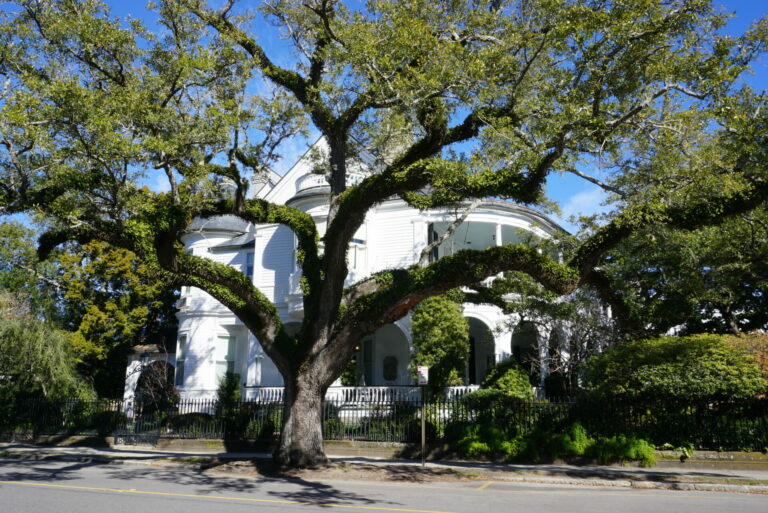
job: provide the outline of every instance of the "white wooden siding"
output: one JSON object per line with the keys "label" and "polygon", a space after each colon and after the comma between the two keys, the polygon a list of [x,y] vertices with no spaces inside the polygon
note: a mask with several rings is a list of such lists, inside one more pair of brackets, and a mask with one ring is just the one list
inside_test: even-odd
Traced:
{"label": "white wooden siding", "polygon": [[379,215],[369,228],[368,233],[369,240],[375,244],[375,253],[373,267],[374,272],[384,269],[407,266],[413,263],[414,241],[414,229],[411,216],[394,215],[391,211],[383,215]]}
{"label": "white wooden siding", "polygon": [[284,226],[259,229],[256,242],[254,278],[256,286],[273,302],[282,303],[286,294],[290,275],[293,271],[293,249],[294,241],[293,234],[290,229]]}

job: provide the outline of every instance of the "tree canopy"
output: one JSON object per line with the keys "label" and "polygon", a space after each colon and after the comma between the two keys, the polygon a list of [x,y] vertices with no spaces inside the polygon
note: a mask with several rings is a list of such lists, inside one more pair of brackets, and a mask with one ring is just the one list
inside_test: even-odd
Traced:
{"label": "tree canopy", "polygon": [[[0,94],[0,206],[2,213],[33,212],[45,218],[48,231],[39,239],[41,256],[65,241],[99,241],[134,252],[143,263],[164,273],[169,284],[199,286],[233,311],[256,337],[284,377],[286,398],[282,434],[275,458],[285,465],[307,465],[324,461],[320,423],[321,394],[340,374],[362,337],[401,317],[423,299],[507,271],[523,272],[554,294],[568,294],[584,283],[603,285],[602,257],[633,233],[662,224],[690,230],[754,208],[768,198],[766,126],[768,118],[763,99],[748,90],[733,92],[733,83],[766,44],[768,20],[762,19],[743,37],[729,38],[717,33],[726,19],[705,0],[625,2],[568,0],[372,1],[357,9],[332,0],[274,0],[247,14],[232,0],[216,11],[200,0],[156,1],[154,26],[137,19],[115,19],[98,0],[18,0],[0,27],[0,76],[6,85]],[[536,206],[542,202],[546,177],[557,172],[575,174],[611,190],[621,198],[613,217],[561,250],[562,260],[521,243],[457,253],[426,265],[382,272],[346,288],[348,245],[370,208],[394,196],[416,208],[438,208],[471,198],[494,197]],[[231,267],[185,252],[179,237],[194,218],[230,213],[255,224],[279,223],[295,233],[302,278],[304,317],[300,332],[289,337],[274,307],[246,276]],[[329,210],[322,235],[306,212],[251,197],[247,186],[281,155],[281,143],[311,125],[326,139],[329,151],[320,168],[330,185]],[[248,25],[252,15],[266,18],[291,48],[293,59],[274,58]],[[354,186],[347,181],[349,166],[363,148],[378,158],[372,173]],[[598,160],[611,176],[606,180],[586,173]],[[478,301],[495,293],[478,285]],[[221,195],[223,182],[233,186],[231,195]]]}
{"label": "tree canopy", "polygon": [[134,345],[155,343],[162,347],[175,334],[176,320],[173,307],[177,294],[163,279],[161,275],[137,261],[134,254],[122,248],[113,248],[102,242],[94,241],[82,245],[74,244],[63,245],[45,261],[39,261],[35,249],[35,231],[16,222],[0,223],[0,235],[6,243],[0,247],[0,291],[24,298],[31,315],[59,330],[62,336],[66,336],[79,373],[91,382],[100,397],[121,397],[124,391],[126,357]]}
{"label": "tree canopy", "polygon": [[622,329],[623,333],[636,337],[659,335],[674,329],[679,333],[739,333],[768,328],[768,217],[764,206],[751,212],[725,220],[722,224],[688,232],[661,227],[630,237],[612,252],[604,267],[614,293],[613,302],[624,314]]}

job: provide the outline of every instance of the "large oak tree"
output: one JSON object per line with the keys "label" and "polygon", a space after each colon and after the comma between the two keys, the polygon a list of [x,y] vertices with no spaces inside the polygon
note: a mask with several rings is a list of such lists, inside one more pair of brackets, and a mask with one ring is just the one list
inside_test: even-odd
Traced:
{"label": "large oak tree", "polygon": [[[250,16],[229,0],[212,7],[199,0],[157,1],[152,31],[138,19],[113,19],[104,5],[94,0],[19,0],[0,28],[0,73],[5,84],[0,101],[0,204],[4,213],[35,212],[46,217],[49,229],[39,240],[42,254],[64,241],[100,241],[131,250],[147,264],[164,271],[172,284],[199,286],[232,310],[258,339],[285,379],[283,430],[275,456],[281,464],[299,466],[324,462],[320,416],[323,393],[342,371],[362,337],[399,318],[423,299],[457,287],[468,287],[502,271],[522,271],[557,295],[567,294],[583,284],[606,285],[599,271],[603,255],[627,236],[655,223],[691,228],[755,207],[768,197],[766,177],[766,112],[748,91],[729,97],[733,82],[765,44],[765,23],[737,40],[717,36],[724,19],[704,0],[628,1],[535,0],[513,1],[373,1],[353,9],[333,0],[272,0]],[[627,197],[607,223],[562,250],[562,261],[522,243],[458,253],[432,263],[383,272],[345,288],[347,247],[369,209],[390,198],[400,198],[416,208],[437,208],[473,198],[496,197],[534,206],[543,201],[545,180],[553,173],[572,173]],[[227,266],[185,253],[179,238],[193,218],[231,213],[255,224],[279,222],[296,234],[304,295],[304,321],[295,337],[286,333],[274,305],[243,274]],[[254,198],[248,194],[249,177],[261,175],[280,154],[282,142],[311,125],[327,140],[329,153],[318,165],[330,184],[328,226],[321,238],[309,214]],[[348,186],[348,168],[362,148],[375,157],[374,171],[357,185]],[[268,19],[291,54],[260,44],[253,16]],[[696,129],[710,135],[694,145],[662,144],[668,136]],[[475,286],[475,300],[498,300],[505,290]],[[586,172],[598,161],[606,163],[609,180]],[[217,192],[223,181],[235,187],[226,200]],[[678,189],[653,188],[678,175]],[[645,173],[654,180],[624,180]]]}

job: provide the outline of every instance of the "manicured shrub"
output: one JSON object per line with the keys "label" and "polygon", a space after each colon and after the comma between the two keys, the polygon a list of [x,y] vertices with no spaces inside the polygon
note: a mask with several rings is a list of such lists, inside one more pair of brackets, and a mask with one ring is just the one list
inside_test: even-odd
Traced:
{"label": "manicured shrub", "polygon": [[413,310],[411,321],[412,325],[414,352],[412,364],[414,372],[416,366],[423,365],[429,366],[429,390],[432,397],[437,397],[442,389],[447,386],[459,385],[463,383],[466,362],[469,354],[469,324],[463,313],[461,304],[455,300],[452,293],[428,298],[419,303]]}
{"label": "manicured shrub", "polygon": [[241,399],[240,380],[239,374],[228,371],[221,377],[217,392],[216,415],[224,421],[224,439],[230,439],[241,438],[247,426],[249,419],[246,415],[242,415],[239,407]]}
{"label": "manicured shrub", "polygon": [[169,420],[168,426],[174,433],[177,436],[184,438],[191,438],[213,436],[217,434],[220,428],[217,419],[212,415],[201,412],[191,412],[172,416]]}
{"label": "manicured shrub", "polygon": [[593,396],[602,397],[622,396],[645,399],[737,399],[755,397],[764,393],[766,389],[766,383],[754,358],[745,351],[727,342],[728,337],[717,335],[704,334],[684,337],[667,337],[629,342],[619,345],[588,361],[585,370],[585,383],[587,391]]}
{"label": "manicured shrub", "polygon": [[528,374],[524,370],[515,359],[510,358],[499,363],[490,368],[482,384],[483,388],[502,392],[505,396],[523,399],[531,399],[534,397]]}
{"label": "manicured shrub", "polygon": [[323,435],[324,439],[329,440],[335,440],[342,439],[345,433],[345,425],[340,419],[336,418],[332,418],[324,421],[322,427]]}

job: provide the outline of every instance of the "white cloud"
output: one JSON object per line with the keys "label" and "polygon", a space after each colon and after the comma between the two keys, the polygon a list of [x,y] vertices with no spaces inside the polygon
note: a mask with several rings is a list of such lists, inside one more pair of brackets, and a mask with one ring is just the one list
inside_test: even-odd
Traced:
{"label": "white cloud", "polygon": [[563,215],[566,219],[572,216],[581,216],[590,215],[608,211],[609,207],[603,204],[607,197],[606,191],[596,186],[593,186],[588,189],[580,192],[570,197],[562,207]]}
{"label": "white cloud", "polygon": [[561,216],[553,216],[560,225],[571,233],[576,233],[579,229],[578,225],[571,222],[570,219],[575,217],[592,215],[609,211],[610,207],[603,204],[607,198],[605,191],[599,187],[590,185],[586,188],[561,201]]}
{"label": "white cloud", "polygon": [[170,191],[170,184],[167,177],[164,173],[160,172],[156,172],[153,178],[149,187],[154,192],[158,193],[162,193]]}

